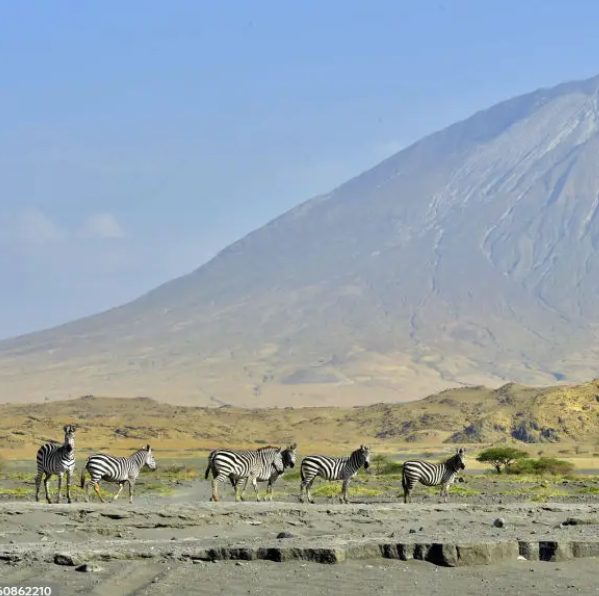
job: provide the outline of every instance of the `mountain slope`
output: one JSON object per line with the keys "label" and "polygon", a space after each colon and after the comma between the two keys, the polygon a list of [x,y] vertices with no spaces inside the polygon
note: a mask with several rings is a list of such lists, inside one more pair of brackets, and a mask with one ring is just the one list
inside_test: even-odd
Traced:
{"label": "mountain slope", "polygon": [[157,452],[176,457],[186,456],[197,457],[199,449],[212,449],[216,447],[252,448],[269,443],[280,445],[296,441],[302,454],[318,451],[340,454],[348,451],[348,446],[367,442],[375,453],[405,451],[407,442],[416,452],[422,453],[424,448],[472,444],[515,443],[536,455],[541,447],[546,454],[561,455],[574,447],[575,453],[596,452],[599,427],[599,382],[595,380],[578,386],[538,388],[507,384],[494,390],[482,386],[450,389],[414,402],[399,404],[377,404],[353,408],[206,408],[173,406],[145,398],[124,399],[87,396],[77,399],[40,404],[0,404],[0,455],[11,459],[33,457],[41,442],[60,438],[60,430],[64,424],[76,424],[78,434],[78,449],[90,452],[101,450],[126,454],[149,441]]}
{"label": "mountain slope", "polygon": [[308,201],[228,247],[206,265],[122,307],[54,329],[0,343],[0,398],[13,400],[94,393],[117,395],[145,395],[185,403],[228,403],[245,405],[345,403],[349,404],[411,399],[456,384],[546,383],[563,379],[574,381],[596,376],[599,273],[599,170],[596,165],[599,148],[599,77],[536,92],[501,103],[422,140],[327,194]]}

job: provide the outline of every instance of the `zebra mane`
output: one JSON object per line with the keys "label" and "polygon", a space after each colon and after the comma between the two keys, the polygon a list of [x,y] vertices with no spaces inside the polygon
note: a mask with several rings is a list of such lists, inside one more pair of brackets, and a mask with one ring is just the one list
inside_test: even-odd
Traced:
{"label": "zebra mane", "polygon": [[445,461],[445,464],[453,469],[458,469],[462,460],[463,454],[462,452],[457,452],[451,457]]}
{"label": "zebra mane", "polygon": [[133,457],[139,454],[143,453],[147,453],[149,451],[148,447],[150,446],[145,446],[138,449],[137,449],[128,456],[126,457]]}
{"label": "zebra mane", "polygon": [[367,446],[362,445],[361,446],[353,451],[350,456],[358,456],[358,454],[363,453],[370,450],[366,447]]}
{"label": "zebra mane", "polygon": [[256,451],[259,452],[269,451],[276,450],[280,451],[281,449],[280,447],[269,445],[271,446],[264,446],[257,449]]}

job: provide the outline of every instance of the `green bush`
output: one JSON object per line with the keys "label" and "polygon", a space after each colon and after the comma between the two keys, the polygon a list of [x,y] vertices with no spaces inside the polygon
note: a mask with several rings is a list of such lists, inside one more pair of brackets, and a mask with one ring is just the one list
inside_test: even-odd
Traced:
{"label": "green bush", "polygon": [[501,473],[502,466],[505,471],[509,471],[509,469],[516,461],[521,460],[527,457],[527,453],[521,450],[508,446],[499,446],[489,448],[480,452],[477,458],[477,461],[483,463],[488,463],[494,466],[497,472],[497,473]]}
{"label": "green bush", "polygon": [[553,458],[547,458],[531,459],[527,458],[518,461],[505,470],[509,474],[524,475],[528,474],[533,475],[545,475],[562,476],[572,473],[575,467],[573,464],[567,461]]}
{"label": "green bush", "polygon": [[403,469],[403,463],[392,461],[388,456],[377,454],[371,458],[372,471],[376,475],[390,475],[401,474]]}

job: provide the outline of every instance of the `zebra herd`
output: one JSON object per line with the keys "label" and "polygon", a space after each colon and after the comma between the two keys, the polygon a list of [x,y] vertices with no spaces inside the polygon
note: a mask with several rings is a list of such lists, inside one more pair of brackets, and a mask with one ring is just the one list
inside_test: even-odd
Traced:
{"label": "zebra herd", "polygon": [[[293,443],[284,449],[279,447],[267,446],[252,450],[241,450],[217,449],[210,452],[205,473],[206,481],[212,473],[212,493],[210,501],[218,501],[218,483],[229,481],[235,492],[235,501],[244,500],[244,494],[250,480],[254,489],[256,500],[260,500],[257,482],[268,482],[266,498],[272,501],[273,485],[286,469],[296,467],[297,444]],[[101,502],[105,502],[99,491],[99,480],[118,484],[120,488],[112,500],[117,500],[126,482],[129,490],[129,503],[133,501],[133,487],[144,465],[151,470],[156,470],[156,463],[149,444],[128,457],[118,457],[101,453],[89,456],[81,472],[80,487],[85,489],[85,501],[89,501],[89,490],[92,485]],[[349,503],[348,492],[350,482],[363,467],[366,471],[370,466],[370,450],[368,446],[362,445],[347,457],[333,457],[318,455],[308,455],[303,458],[300,467],[301,479],[299,501],[313,503],[311,488],[317,476],[326,481],[343,481],[340,496],[342,502]],[[75,427],[69,424],[64,426],[64,443],[49,442],[41,446],[37,452],[36,501],[39,501],[40,484],[43,476],[46,499],[51,504],[47,481],[54,474],[58,476],[58,491],[56,503],[60,503],[62,482],[65,475],[67,502],[71,503],[70,485],[75,466]],[[402,482],[404,503],[411,502],[411,495],[417,482],[427,486],[441,486],[439,496],[447,502],[449,486],[453,483],[458,473],[465,469],[465,449],[459,447],[453,456],[441,463],[433,463],[416,459],[406,460],[403,465]],[[86,484],[86,472],[90,477]]]}
{"label": "zebra herd", "polygon": [[[99,481],[103,480],[119,484],[119,489],[113,500],[118,498],[125,484],[128,483],[129,491],[129,503],[133,501],[133,486],[142,468],[146,466],[151,470],[156,470],[156,463],[153,456],[150,444],[128,457],[116,457],[105,454],[96,454],[89,457],[81,472],[80,485],[82,490],[85,486],[85,501],[89,501],[89,489],[92,485],[101,501],[105,502],[99,491]],[[76,428],[72,425],[64,425],[65,436],[63,444],[48,442],[39,448],[36,458],[37,469],[35,498],[39,503],[39,493],[42,476],[44,476],[44,482],[46,501],[51,504],[48,488],[48,480],[55,473],[58,477],[58,490],[56,503],[60,503],[62,479],[66,473],[67,486],[66,490],[68,503],[72,503],[70,491],[71,480],[75,465],[75,436]],[[85,485],[85,477],[87,471],[91,479]]]}

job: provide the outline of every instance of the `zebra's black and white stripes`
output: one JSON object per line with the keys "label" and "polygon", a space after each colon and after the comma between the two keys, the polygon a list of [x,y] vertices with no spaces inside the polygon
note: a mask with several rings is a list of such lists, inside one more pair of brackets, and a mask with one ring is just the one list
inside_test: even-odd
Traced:
{"label": "zebra's black and white stripes", "polygon": [[315,478],[319,476],[328,481],[339,480],[343,481],[341,496],[342,502],[348,503],[348,488],[350,480],[356,475],[361,468],[368,469],[370,462],[370,452],[369,447],[362,445],[357,449],[348,457],[338,458],[316,455],[306,456],[302,461],[300,469],[301,471],[300,502],[304,502],[304,491],[305,491],[309,502],[314,503],[311,493],[311,488]]}
{"label": "zebra's black and white stripes", "polygon": [[[129,503],[133,501],[133,486],[142,469],[145,465],[151,470],[156,470],[156,463],[153,456],[151,447],[149,444],[129,457],[117,457],[106,454],[96,454],[89,457],[81,473],[81,488],[85,488],[85,501],[89,501],[89,488],[93,485],[96,492],[101,501],[105,502],[100,493],[99,488],[100,480],[119,484],[119,489],[113,500],[118,498],[126,481],[129,488]],[[89,472],[90,478],[86,485],[85,480],[86,471]]]}
{"label": "zebra's black and white stripes", "polygon": [[[278,472],[274,467],[269,470],[267,469],[262,470],[263,474],[256,477],[256,482],[264,482],[268,481],[267,490],[267,496],[265,499],[272,501],[273,493],[273,486],[276,481],[285,472]],[[293,443],[283,450],[281,453],[284,469],[290,468],[293,469],[296,462],[296,456],[297,444]],[[246,477],[243,488],[241,492],[241,498],[242,500],[250,477]],[[241,479],[235,479],[231,478],[231,484],[236,491],[237,484],[241,482]]]}
{"label": "zebra's black and white stripes", "polygon": [[459,471],[465,469],[464,457],[465,453],[465,449],[459,448],[453,456],[446,461],[441,463],[435,463],[419,460],[408,460],[404,462],[402,474],[402,485],[404,492],[404,503],[411,502],[411,493],[418,482],[426,486],[436,486],[441,485],[439,497],[444,497],[447,503],[448,497],[448,489],[450,485],[454,480]]}
{"label": "zebra's black and white stripes", "polygon": [[48,487],[48,480],[54,474],[58,475],[58,491],[56,503],[60,503],[63,476],[66,474],[66,494],[68,503],[71,503],[71,495],[70,491],[71,479],[75,464],[75,426],[71,425],[64,425],[64,431],[65,435],[63,444],[49,442],[41,446],[38,451],[36,456],[37,474],[35,481],[36,487],[36,501],[39,501],[39,494],[41,481],[44,474],[44,484],[46,499],[49,504],[51,503]]}
{"label": "zebra's black and white stripes", "polygon": [[229,478],[235,489],[235,500],[239,501],[243,498],[239,493],[239,480],[246,479],[245,486],[250,480],[255,491],[257,502],[260,498],[257,487],[257,478],[262,477],[269,480],[274,471],[280,475],[285,471],[280,447],[267,446],[254,450],[237,451],[221,449],[211,452],[208,459],[208,464],[205,474],[207,480],[211,471],[213,476],[211,501],[218,501],[217,488],[219,482],[224,482]]}

